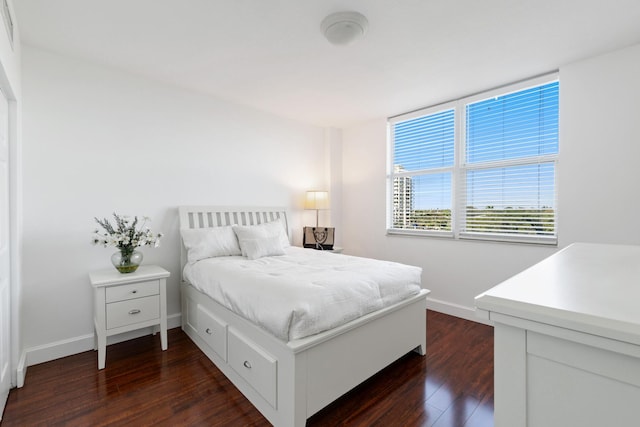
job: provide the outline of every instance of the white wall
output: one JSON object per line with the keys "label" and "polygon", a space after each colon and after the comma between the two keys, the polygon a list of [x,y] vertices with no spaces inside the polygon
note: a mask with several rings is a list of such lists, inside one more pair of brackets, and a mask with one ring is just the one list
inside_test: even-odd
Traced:
{"label": "white wall", "polygon": [[640,205],[640,44],[631,47],[569,65],[561,69],[561,102],[560,106],[561,128],[559,183],[561,193],[560,206],[560,241],[563,246],[575,241],[633,244],[640,244],[640,230],[638,226]]}
{"label": "white wall", "polygon": [[170,316],[179,313],[179,244],[177,206],[186,204],[249,205],[287,206],[291,211],[295,243],[300,243],[302,224],[310,212],[301,211],[305,189],[327,186],[324,129],[298,123],[84,62],[23,46],[24,130],[24,218],[23,337],[30,364],[84,349],[92,340],[92,295],[87,273],[96,269],[111,268],[109,258],[115,249],[90,246],[91,231],[96,227],[93,216],[108,216],[114,211],[123,214],[151,216],[151,230],[166,234],[159,249],[144,248],[145,263],[157,263],[171,271],[168,283],[168,312]]}
{"label": "white wall", "polygon": [[342,214],[343,210],[342,205],[342,179],[342,130],[335,128],[327,128],[325,131],[325,146],[326,152],[325,175],[328,186],[325,188],[329,191],[330,205],[330,209],[319,214],[319,226],[333,226],[335,229],[335,246],[342,246],[343,238]]}
{"label": "white wall", "polygon": [[[558,233],[561,247],[577,241],[640,244],[640,231],[634,229],[640,209],[640,199],[637,195],[640,178],[638,163],[640,156],[640,78],[640,45],[572,64],[560,68],[560,157],[558,169],[559,213]],[[475,242],[385,235],[386,189],[386,119],[382,118],[343,130],[343,219],[345,253],[395,260],[423,267],[423,286],[431,290],[429,307],[463,317],[473,318],[473,297],[555,252],[557,248],[527,245]]]}

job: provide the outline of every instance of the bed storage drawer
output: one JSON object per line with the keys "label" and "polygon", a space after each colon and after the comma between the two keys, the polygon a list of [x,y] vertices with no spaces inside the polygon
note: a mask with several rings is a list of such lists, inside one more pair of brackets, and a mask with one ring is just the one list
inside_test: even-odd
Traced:
{"label": "bed storage drawer", "polygon": [[230,327],[228,334],[228,348],[229,362],[230,366],[252,386],[272,407],[276,408],[276,385],[277,363],[276,359],[254,344],[239,335]]}
{"label": "bed storage drawer", "polygon": [[226,362],[227,360],[227,324],[209,312],[200,305],[198,305],[197,314],[197,333],[214,351],[219,356]]}

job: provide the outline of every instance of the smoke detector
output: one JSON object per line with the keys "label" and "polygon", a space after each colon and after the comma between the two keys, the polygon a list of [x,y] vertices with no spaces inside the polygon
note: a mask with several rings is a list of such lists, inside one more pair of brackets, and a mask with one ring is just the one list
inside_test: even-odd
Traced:
{"label": "smoke detector", "polygon": [[339,12],[331,14],[324,19],[321,24],[321,30],[323,34],[329,42],[335,45],[347,45],[352,43],[366,34],[368,27],[368,21],[365,16],[357,12],[350,11],[346,12]]}

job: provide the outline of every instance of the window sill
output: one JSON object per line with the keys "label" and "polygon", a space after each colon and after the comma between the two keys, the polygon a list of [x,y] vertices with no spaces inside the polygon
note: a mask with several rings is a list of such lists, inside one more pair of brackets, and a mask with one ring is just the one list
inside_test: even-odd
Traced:
{"label": "window sill", "polygon": [[442,238],[454,240],[475,241],[479,241],[495,243],[524,244],[530,245],[553,246],[557,246],[558,242],[557,237],[541,236],[529,236],[523,235],[519,236],[511,235],[499,235],[479,233],[461,233],[457,238],[453,232],[445,231],[415,230],[393,229],[387,229],[386,234],[392,236],[406,236],[432,238]]}
{"label": "window sill", "polygon": [[429,237],[443,238],[454,239],[454,234],[450,231],[433,231],[429,230],[407,229],[387,229],[387,235],[401,235],[406,236]]}

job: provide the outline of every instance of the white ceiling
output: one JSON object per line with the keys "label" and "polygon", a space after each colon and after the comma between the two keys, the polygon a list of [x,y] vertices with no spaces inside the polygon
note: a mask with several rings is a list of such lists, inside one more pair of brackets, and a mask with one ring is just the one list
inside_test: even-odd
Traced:
{"label": "white ceiling", "polygon": [[[372,118],[391,116],[555,70],[567,63],[640,42],[640,0],[231,0],[13,0],[22,43],[105,65],[315,125],[341,127]],[[329,13],[354,9],[368,17],[369,30],[365,38],[350,46],[332,46],[320,35],[320,22]]]}

